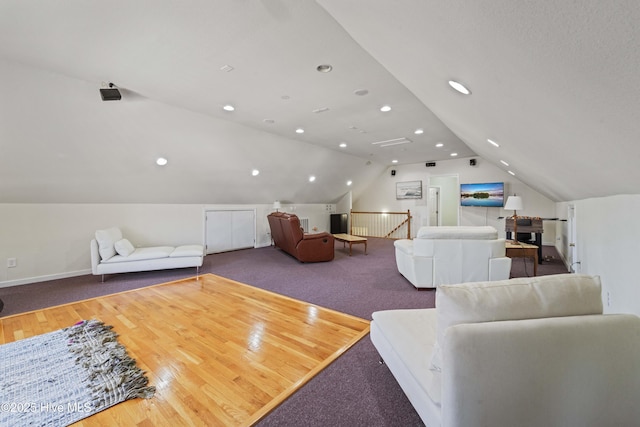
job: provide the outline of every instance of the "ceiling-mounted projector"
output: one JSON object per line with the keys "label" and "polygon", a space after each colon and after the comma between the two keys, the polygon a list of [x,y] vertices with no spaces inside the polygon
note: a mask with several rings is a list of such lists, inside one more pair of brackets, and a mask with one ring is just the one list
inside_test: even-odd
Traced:
{"label": "ceiling-mounted projector", "polygon": [[109,87],[107,88],[101,88],[100,91],[101,96],[103,101],[106,101],[121,100],[121,95],[118,89],[113,83],[109,83]]}

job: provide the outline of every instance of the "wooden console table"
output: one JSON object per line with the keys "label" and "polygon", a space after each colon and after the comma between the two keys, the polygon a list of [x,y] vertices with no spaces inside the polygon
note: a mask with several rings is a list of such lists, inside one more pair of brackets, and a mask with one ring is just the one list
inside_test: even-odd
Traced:
{"label": "wooden console table", "polygon": [[512,258],[532,258],[534,261],[533,265],[534,269],[533,273],[535,277],[537,275],[538,255],[538,246],[519,242],[517,243],[513,243],[507,240],[506,245],[506,256]]}
{"label": "wooden console table", "polygon": [[[518,219],[517,228],[518,234],[525,233],[533,233],[535,237],[535,244],[538,249],[537,263],[542,263],[542,243],[543,223],[543,218],[538,218],[523,217]],[[512,237],[514,229],[514,220],[511,216],[505,219],[505,224],[506,240],[519,240],[517,235]]]}
{"label": "wooden console table", "polygon": [[347,242],[349,245],[349,257],[352,253],[352,244],[364,243],[364,250],[365,256],[367,253],[367,238],[363,237],[355,236],[347,234],[340,233],[338,234],[333,234],[334,238],[339,241],[343,242],[343,248]]}

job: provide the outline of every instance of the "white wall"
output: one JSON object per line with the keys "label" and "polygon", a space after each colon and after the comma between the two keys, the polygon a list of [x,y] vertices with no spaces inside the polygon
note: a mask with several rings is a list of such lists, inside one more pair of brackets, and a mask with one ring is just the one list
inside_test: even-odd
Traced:
{"label": "white wall", "polygon": [[[205,209],[232,209],[243,208],[256,209],[256,247],[268,246],[270,242],[270,232],[266,216],[273,211],[272,205],[209,205],[187,204],[0,204],[0,287],[22,284],[86,274],[90,274],[89,243],[97,230],[117,225],[134,246],[200,244],[205,243]],[[315,204],[283,205],[282,210],[310,218],[310,227],[317,227],[319,232],[330,230],[329,210],[335,210],[335,205]],[[7,267],[7,258],[16,258],[18,266],[11,268]]]}
{"label": "white wall", "polygon": [[348,213],[351,211],[352,207],[352,193],[353,192],[349,191],[335,204],[336,208],[334,213],[342,214],[344,213]]}
{"label": "white wall", "polygon": [[[603,288],[603,300],[605,312],[620,313],[618,312],[640,314],[640,287],[636,262],[640,249],[640,223],[637,219],[640,211],[640,195],[617,195],[608,197],[588,199],[570,202],[576,207],[576,245],[579,264],[577,272],[601,276]],[[560,208],[565,208],[567,204],[561,204]]]}
{"label": "white wall", "polygon": [[[476,158],[476,166],[470,166],[468,158],[437,161],[437,166],[427,168],[424,163],[393,166],[381,174],[354,203],[354,210],[363,211],[411,211],[413,218],[412,234],[415,234],[420,226],[427,224],[428,211],[426,187],[430,177],[448,176],[457,175],[460,183],[489,182],[504,182],[507,194],[517,194],[523,198],[525,208],[518,215],[556,218],[556,204],[506,172],[480,158]],[[459,225],[492,225],[504,236],[504,219],[497,218],[512,215],[514,211],[506,211],[501,208],[469,207],[459,207]],[[397,182],[413,181],[421,180],[423,184],[423,198],[415,200],[395,200],[395,186]],[[544,221],[543,245],[556,245],[556,221]],[[396,170],[395,176],[391,176],[391,169]]]}
{"label": "white wall", "polygon": [[[279,211],[296,214],[300,218],[309,218],[309,233],[321,232],[330,230],[330,214],[335,212],[336,206],[335,204],[296,204],[282,203],[282,207]],[[268,222],[266,216],[269,213],[274,211],[272,209],[264,215],[264,221],[266,224],[266,230],[268,233],[269,229]]]}

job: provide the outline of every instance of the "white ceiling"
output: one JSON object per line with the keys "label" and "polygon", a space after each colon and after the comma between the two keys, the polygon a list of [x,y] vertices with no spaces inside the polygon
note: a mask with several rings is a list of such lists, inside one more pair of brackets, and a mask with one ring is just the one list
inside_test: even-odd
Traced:
{"label": "white ceiling", "polygon": [[[101,1],[0,1],[0,71],[6,95],[0,98],[0,202],[126,202],[241,203],[290,199],[300,203],[333,201],[352,188],[356,194],[395,160],[403,164],[477,155],[506,170],[553,200],[572,200],[605,195],[637,192],[640,125],[639,29],[640,3],[631,0],[562,2],[384,0],[356,1],[332,0]],[[105,82],[114,82],[124,95],[121,101],[101,102],[97,89]],[[449,79],[461,80],[473,91],[469,97],[459,94],[446,85]],[[410,143],[381,148],[373,142],[409,137]],[[163,171],[152,163],[159,154],[170,158]],[[330,74],[315,71],[321,63],[334,66]],[[309,174],[319,176],[312,188],[306,179]],[[234,104],[235,112],[222,111],[223,104]],[[259,178],[250,177],[251,168],[261,169]],[[393,108],[388,114],[378,110],[385,103]],[[500,149],[487,144],[487,137],[500,143]],[[353,92],[365,89],[369,94],[360,97]],[[301,136],[293,131],[299,126],[306,130]]]}

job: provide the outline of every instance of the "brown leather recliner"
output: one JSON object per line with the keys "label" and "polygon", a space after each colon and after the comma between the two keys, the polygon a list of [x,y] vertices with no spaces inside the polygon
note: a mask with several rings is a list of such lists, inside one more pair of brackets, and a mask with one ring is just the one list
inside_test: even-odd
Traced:
{"label": "brown leather recliner", "polygon": [[290,214],[282,212],[276,212],[268,215],[268,219],[272,236],[275,246],[295,257],[302,262],[319,262],[330,261],[334,259],[334,238],[332,234],[325,232],[310,234],[305,234],[301,228],[299,218],[294,214]]}

